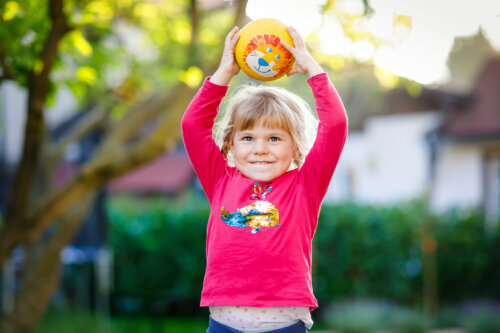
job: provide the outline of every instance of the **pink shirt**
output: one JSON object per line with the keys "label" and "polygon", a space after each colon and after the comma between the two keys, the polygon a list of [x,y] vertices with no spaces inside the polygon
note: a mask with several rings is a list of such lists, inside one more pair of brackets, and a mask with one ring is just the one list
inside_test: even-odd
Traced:
{"label": "pink shirt", "polygon": [[302,167],[287,172],[273,180],[264,182],[247,178],[235,168],[229,166],[212,137],[212,128],[220,103],[229,87],[214,84],[207,79],[187,109],[182,121],[182,129],[185,146],[211,206],[211,211],[208,223],[206,249],[207,263],[201,298],[201,306],[246,306],[257,307],[308,306],[311,310],[319,306],[313,294],[311,275],[312,240],[316,229],[320,208],[339,158],[347,135],[347,117],[340,98],[325,72],[307,80],[313,92],[320,121],[316,140]]}

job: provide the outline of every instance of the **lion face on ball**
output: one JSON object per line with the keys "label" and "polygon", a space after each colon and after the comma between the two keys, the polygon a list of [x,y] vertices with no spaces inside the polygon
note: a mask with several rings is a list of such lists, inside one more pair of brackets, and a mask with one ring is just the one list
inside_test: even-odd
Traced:
{"label": "lion face on ball", "polygon": [[266,34],[264,35],[259,35],[251,39],[245,50],[244,57],[247,66],[258,75],[268,78],[279,76],[286,72],[292,64],[292,55],[280,43],[280,38],[272,34]]}

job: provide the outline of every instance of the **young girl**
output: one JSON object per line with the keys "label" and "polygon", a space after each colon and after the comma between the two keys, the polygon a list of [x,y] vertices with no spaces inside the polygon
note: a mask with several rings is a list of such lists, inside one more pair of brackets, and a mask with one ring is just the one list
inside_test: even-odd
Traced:
{"label": "young girl", "polygon": [[211,206],[211,211],[208,223],[206,249],[207,263],[200,306],[209,306],[210,314],[209,332],[304,332],[313,325],[309,312],[318,306],[312,290],[311,269],[311,244],[316,228],[320,207],[342,150],[347,135],[347,117],[340,98],[327,75],[308,52],[302,39],[295,29],[287,27],[296,47],[280,42],[295,56],[296,64],[287,75],[298,73],[306,74],[316,102],[317,112],[320,120],[314,145],[307,142],[307,129],[318,124],[305,105],[298,97],[281,89],[265,87],[247,87],[234,97],[221,126],[221,148],[213,140],[212,129],[220,104],[227,91],[229,82],[240,70],[234,59],[234,48],[239,36],[237,26],[226,37],[223,55],[218,70],[207,79],[187,109],[182,121],[183,137],[187,151]]}

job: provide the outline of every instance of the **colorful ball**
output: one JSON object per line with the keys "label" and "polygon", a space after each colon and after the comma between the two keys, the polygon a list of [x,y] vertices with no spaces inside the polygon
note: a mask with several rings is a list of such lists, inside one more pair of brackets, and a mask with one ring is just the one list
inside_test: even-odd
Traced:
{"label": "colorful ball", "polygon": [[264,81],[271,81],[279,78],[288,72],[293,65],[295,60],[290,52],[279,43],[281,39],[290,45],[294,46],[292,39],[283,23],[275,19],[258,19],[249,23],[240,30],[240,37],[235,47],[235,57],[238,64],[243,71],[248,75],[253,78]]}

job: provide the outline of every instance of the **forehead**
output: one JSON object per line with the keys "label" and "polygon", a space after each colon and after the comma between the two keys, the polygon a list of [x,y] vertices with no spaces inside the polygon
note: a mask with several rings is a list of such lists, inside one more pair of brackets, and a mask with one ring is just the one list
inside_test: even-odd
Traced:
{"label": "forehead", "polygon": [[255,127],[244,129],[234,131],[236,135],[267,135],[289,135],[288,131],[282,128],[276,127],[271,127],[260,124],[258,124],[254,126]]}
{"label": "forehead", "polygon": [[256,128],[264,128],[268,129],[281,130],[287,132],[291,132],[291,123],[290,119],[280,112],[275,112],[261,109],[260,111],[254,110],[243,113],[244,112],[239,113],[235,118],[234,123],[234,127],[235,131],[241,131],[248,130]]}

